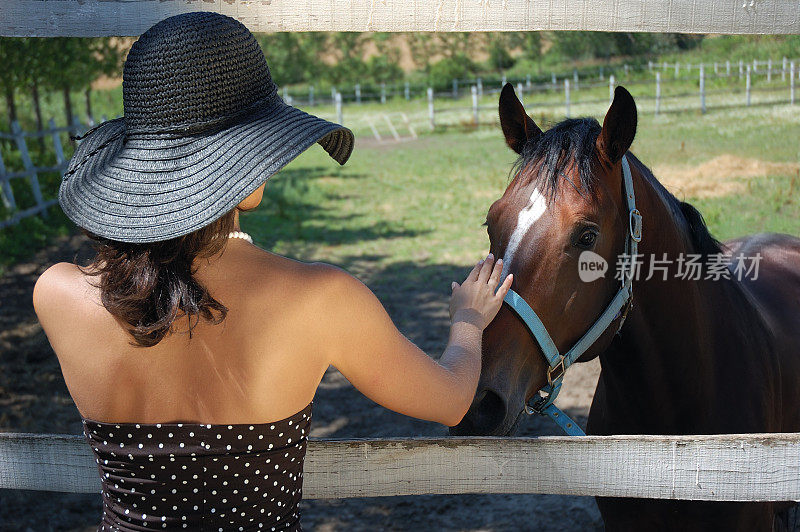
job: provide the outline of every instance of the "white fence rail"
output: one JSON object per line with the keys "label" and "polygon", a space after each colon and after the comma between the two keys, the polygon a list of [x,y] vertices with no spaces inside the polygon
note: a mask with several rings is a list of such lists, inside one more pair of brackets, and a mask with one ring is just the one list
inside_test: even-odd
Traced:
{"label": "white fence rail", "polygon": [[[76,116],[71,126],[56,127],[54,120],[49,120],[48,129],[32,132],[24,132],[17,121],[11,123],[11,134],[0,132],[0,139],[11,140],[19,153],[23,170],[14,172],[8,171],[0,149],[0,201],[5,209],[11,214],[4,219],[0,220],[0,229],[18,223],[21,219],[38,214],[47,215],[47,209],[58,202],[55,198],[44,198],[39,181],[39,174],[49,172],[56,172],[63,173],[69,161],[65,159],[63,147],[60,136],[63,132],[72,135],[77,135],[85,129]],[[31,158],[26,139],[49,137],[56,160],[55,166],[37,166]],[[25,179],[30,187],[35,204],[26,208],[20,208],[15,195],[12,184],[12,179]]]}
{"label": "white fence rail", "polygon": [[603,0],[577,5],[572,0],[550,0],[546,2],[532,2],[528,0],[505,0],[501,2],[463,2],[459,0],[427,0],[410,2],[404,0],[275,0],[258,2],[250,0],[207,0],[200,2],[181,0],[4,0],[0,5],[0,36],[138,36],[153,24],[171,15],[200,10],[219,12],[239,19],[253,31],[371,31],[392,32],[423,31],[541,31],[567,30],[749,34],[800,34],[800,3],[790,0],[674,0],[667,2],[648,0]]}
{"label": "white fence rail", "polygon": [[[329,441],[310,440],[305,466],[304,491],[305,498],[371,497],[428,494],[501,493],[535,493],[726,501],[800,501],[800,433],[687,436],[598,436],[580,437],[401,439]],[[100,487],[97,468],[87,443],[80,436],[0,433],[0,488],[97,493]]]}

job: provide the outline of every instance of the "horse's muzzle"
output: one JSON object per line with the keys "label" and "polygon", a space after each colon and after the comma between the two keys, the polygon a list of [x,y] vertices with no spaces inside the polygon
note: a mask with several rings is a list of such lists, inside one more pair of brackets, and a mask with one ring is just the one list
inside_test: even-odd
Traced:
{"label": "horse's muzzle", "polygon": [[506,401],[501,395],[490,389],[485,389],[477,394],[469,410],[460,423],[450,428],[450,435],[457,436],[502,436],[509,435],[516,427],[519,413],[510,415]]}

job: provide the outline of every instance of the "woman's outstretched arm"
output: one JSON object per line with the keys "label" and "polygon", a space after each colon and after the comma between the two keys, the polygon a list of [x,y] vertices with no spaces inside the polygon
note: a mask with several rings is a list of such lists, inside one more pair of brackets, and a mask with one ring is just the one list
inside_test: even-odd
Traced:
{"label": "woman's outstretched arm", "polygon": [[512,282],[510,275],[497,290],[502,268],[502,261],[495,262],[491,256],[478,263],[461,286],[454,282],[450,305],[451,327],[448,345],[438,362],[428,356],[398,331],[380,302],[368,288],[356,279],[342,271],[335,272],[327,294],[327,306],[333,314],[327,319],[330,361],[352,384],[369,398],[385,407],[403,414],[452,426],[459,423],[469,408],[476,390],[481,368],[481,341],[483,330],[495,317]]}

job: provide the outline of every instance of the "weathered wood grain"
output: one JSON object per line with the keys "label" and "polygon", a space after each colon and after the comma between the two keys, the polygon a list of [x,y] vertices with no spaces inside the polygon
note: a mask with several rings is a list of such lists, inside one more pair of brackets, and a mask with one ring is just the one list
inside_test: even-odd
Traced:
{"label": "weathered wood grain", "polygon": [[669,1],[639,0],[543,0],[287,0],[160,0],[1,0],[0,5],[0,36],[126,36],[139,35],[156,22],[174,14],[199,10],[215,11],[236,17],[254,31],[507,31],[574,30],[750,34],[800,34],[800,3],[796,0],[673,0]]}
{"label": "weathered wood grain", "polygon": [[[758,434],[752,435],[680,436],[641,436],[509,438],[393,439],[384,440],[310,441],[305,468],[304,496],[308,498],[366,497],[423,494],[494,493],[537,493],[735,501],[800,500],[800,434]],[[97,470],[88,446],[81,437],[61,435],[0,434],[0,488],[85,492],[100,491]]]}

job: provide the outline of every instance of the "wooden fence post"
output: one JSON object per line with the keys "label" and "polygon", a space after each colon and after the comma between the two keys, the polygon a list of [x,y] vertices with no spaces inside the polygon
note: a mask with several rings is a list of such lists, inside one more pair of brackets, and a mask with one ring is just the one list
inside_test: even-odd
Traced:
{"label": "wooden fence post", "polygon": [[335,95],[335,106],[336,108],[337,122],[343,126],[342,96],[341,93],[337,91]]}
{"label": "wooden fence post", "polygon": [[789,74],[790,72],[790,105],[795,105],[795,78],[796,70],[794,60],[790,64]]}
{"label": "wooden fence post", "polygon": [[658,116],[660,111],[661,93],[661,73],[657,71],[656,74],[656,82],[655,105],[655,115]]}
{"label": "wooden fence post", "polygon": [[[70,128],[69,132],[71,136],[76,136],[80,135],[85,131],[82,128],[82,124],[78,115],[74,115],[72,122],[69,126]],[[291,96],[290,99],[291,101]]]}
{"label": "wooden fence post", "polygon": [[565,103],[565,115],[568,119],[570,116],[570,83],[568,78],[564,79]]}
{"label": "wooden fence post", "polygon": [[356,103],[359,104],[361,103],[361,88],[360,84],[356,84],[355,87],[355,93]]}
{"label": "wooden fence post", "polygon": [[434,93],[433,88],[429,87],[427,90],[428,105],[429,115],[429,120],[431,131],[435,130],[435,121],[434,98]]}
{"label": "wooden fence post", "polygon": [[41,207],[41,212],[44,217],[47,217],[47,212],[44,203],[38,179],[38,175],[29,154],[24,135],[17,121],[13,121],[11,125],[17,146],[31,187],[37,207]]}
{"label": "wooden fence post", "polygon": [[599,68],[599,80],[601,80],[601,82],[604,78],[604,67],[601,65]]}
{"label": "wooden fence post", "polygon": [[385,104],[386,102],[386,86],[385,82],[381,82],[381,91],[380,98],[381,104]]}
{"label": "wooden fence post", "polygon": [[453,99],[457,99],[458,97],[458,80],[453,78],[452,83],[452,95]]}
{"label": "wooden fence post", "polygon": [[482,80],[483,79],[479,78],[477,80],[477,86],[478,96],[481,97],[483,96],[483,91]]}
{"label": "wooden fence post", "polygon": [[410,85],[408,81],[406,81],[404,85],[404,94],[405,100],[410,100]]}
{"label": "wooden fence post", "polygon": [[579,78],[577,69],[573,69],[573,74],[574,88],[577,92],[579,83]]}
{"label": "wooden fence post", "polygon": [[531,76],[529,73],[526,77],[526,88],[530,89],[531,85]]}
{"label": "wooden fence post", "polygon": [[728,60],[726,60],[726,77],[730,77],[730,61]]}
{"label": "wooden fence post", "polygon": [[365,119],[375,138],[380,144],[383,140],[369,115],[368,114],[365,118]]}
{"label": "wooden fence post", "polygon": [[416,139],[418,137],[415,131],[410,122],[408,117],[405,113],[401,113],[401,116],[408,130],[412,137],[412,138]]}
{"label": "wooden fence post", "polygon": [[704,66],[702,63],[700,66],[699,80],[700,100],[700,105],[701,113],[704,114],[706,113],[705,88],[705,83]]}
{"label": "wooden fence post", "polygon": [[471,89],[472,100],[473,114],[473,120],[476,127],[479,123],[479,116],[478,95],[477,86],[472,86]]}
{"label": "wooden fence post", "polygon": [[613,75],[609,76],[609,104],[613,103],[614,96],[615,82],[615,77],[616,76]]}
{"label": "wooden fence post", "polygon": [[771,82],[772,72],[772,58],[768,59],[767,70],[767,82]]}
{"label": "wooden fence post", "polygon": [[746,73],[746,105],[749,106],[751,105],[751,67],[748,63]]}
{"label": "wooden fence post", "polygon": [[16,210],[16,203],[10,181],[2,158],[2,154],[0,152],[0,189],[3,205],[9,210]]}
{"label": "wooden fence post", "polygon": [[523,93],[523,86],[521,82],[517,84],[517,89],[518,97],[524,108]]}
{"label": "wooden fence post", "polygon": [[53,142],[54,150],[58,166],[62,168],[62,171],[65,170],[66,162],[63,151],[63,147],[61,142],[59,133],[56,129],[56,125],[54,120],[52,117],[48,122],[48,126],[52,133],[51,133]]}
{"label": "wooden fence post", "polygon": [[551,83],[555,89],[557,82],[556,76],[554,72],[551,72]]}
{"label": "wooden fence post", "polygon": [[335,87],[331,87],[331,102],[335,105],[337,91]]}
{"label": "wooden fence post", "polygon": [[383,114],[383,118],[387,125],[391,133],[395,140],[395,141],[399,142],[401,139],[399,135],[399,134],[391,121],[391,120],[387,114]]}
{"label": "wooden fence post", "polygon": [[784,56],[782,59],[781,79],[782,83],[786,78],[785,79],[787,68],[787,57]]}

